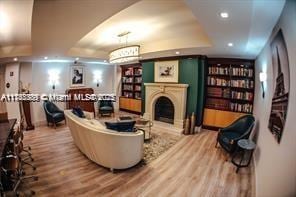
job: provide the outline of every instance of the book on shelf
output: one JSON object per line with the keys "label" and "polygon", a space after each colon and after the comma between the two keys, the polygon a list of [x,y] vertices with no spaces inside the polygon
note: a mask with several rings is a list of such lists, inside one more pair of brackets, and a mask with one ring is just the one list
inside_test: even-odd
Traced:
{"label": "book on shelf", "polygon": [[131,85],[123,85],[123,90],[133,91],[131,90],[133,90],[133,86]]}
{"label": "book on shelf", "polygon": [[136,100],[137,99],[141,99],[141,93],[140,92],[136,92],[135,95]]}
{"label": "book on shelf", "polygon": [[123,92],[123,96],[128,98],[132,98],[133,96],[134,95],[130,92]]}
{"label": "book on shelf", "polygon": [[135,77],[134,81],[136,82],[134,83],[142,83],[142,77]]}
{"label": "book on shelf", "polygon": [[243,67],[239,68],[231,68],[231,75],[234,76],[250,77],[253,77],[253,69],[245,68],[244,69],[244,65],[240,65]]}
{"label": "book on shelf", "polygon": [[207,79],[207,83],[208,85],[221,86],[229,86],[230,82],[229,84],[230,81],[226,79],[217,78],[215,77],[210,77],[210,75]]}
{"label": "book on shelf", "polygon": [[208,86],[207,91],[208,96],[213,97],[219,97],[226,98],[230,98],[230,89],[228,88],[219,88],[213,87],[209,87]]}
{"label": "book on shelf", "polygon": [[136,85],[135,87],[135,91],[141,91],[141,86],[140,85]]}
{"label": "book on shelf", "polygon": [[254,88],[254,82],[253,80],[245,79],[241,79],[239,80],[231,80],[230,85],[231,83],[231,87],[245,88],[250,89]]}
{"label": "book on shelf", "polygon": [[133,68],[128,68],[124,70],[124,74],[125,76],[129,76],[133,75]]}
{"label": "book on shelf", "polygon": [[232,91],[231,94],[231,98],[236,99],[251,101],[253,100],[253,93],[247,92]]}
{"label": "book on shelf", "polygon": [[225,110],[229,110],[229,101],[225,100],[212,98],[208,98],[206,101],[206,107],[218,109]]}
{"label": "book on shelf", "polygon": [[253,105],[251,104],[244,104],[234,103],[230,103],[230,108],[232,111],[241,112],[248,113],[252,113],[253,107]]}
{"label": "book on shelf", "polygon": [[220,67],[212,66],[214,67],[209,67],[209,74],[222,75],[229,75],[229,68],[225,67]]}
{"label": "book on shelf", "polygon": [[134,71],[134,75],[142,75],[142,68],[136,68]]}
{"label": "book on shelf", "polygon": [[124,83],[133,83],[133,78],[131,77],[122,77],[123,84]]}

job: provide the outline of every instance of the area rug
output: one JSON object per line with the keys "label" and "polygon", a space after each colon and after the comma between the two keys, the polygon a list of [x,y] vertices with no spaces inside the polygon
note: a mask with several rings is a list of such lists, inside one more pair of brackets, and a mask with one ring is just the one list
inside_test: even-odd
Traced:
{"label": "area rug", "polygon": [[148,141],[144,143],[144,155],[143,159],[141,163],[143,165],[145,165],[149,163],[159,157],[159,156],[170,148],[180,140],[181,138],[180,136],[170,135],[171,134],[163,135],[165,134],[160,135],[153,133],[151,133],[151,139]]}

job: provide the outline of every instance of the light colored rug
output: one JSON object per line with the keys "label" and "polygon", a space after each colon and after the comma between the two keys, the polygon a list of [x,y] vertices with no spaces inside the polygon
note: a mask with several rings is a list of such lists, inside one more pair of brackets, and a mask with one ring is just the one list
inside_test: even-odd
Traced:
{"label": "light colored rug", "polygon": [[164,134],[160,135],[155,133],[151,133],[151,138],[150,140],[145,142],[144,145],[144,157],[142,163],[143,164],[145,165],[159,157],[159,156],[171,147],[178,142],[181,138],[180,136],[172,135],[169,134],[165,135]]}

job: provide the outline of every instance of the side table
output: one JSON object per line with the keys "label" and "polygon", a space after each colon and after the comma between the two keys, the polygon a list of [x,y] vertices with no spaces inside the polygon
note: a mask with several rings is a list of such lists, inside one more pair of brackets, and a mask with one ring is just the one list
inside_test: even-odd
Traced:
{"label": "side table", "polygon": [[249,165],[252,158],[253,152],[256,146],[256,145],[252,140],[248,139],[242,139],[237,142],[238,146],[232,157],[232,162],[237,168],[236,173],[238,173],[239,169],[242,167],[246,167]]}
{"label": "side table", "polygon": [[143,118],[140,118],[136,119],[136,122],[135,127],[138,129],[143,131],[144,133],[144,141],[149,140],[150,140],[151,136],[151,127],[153,126],[153,122],[149,120]]}

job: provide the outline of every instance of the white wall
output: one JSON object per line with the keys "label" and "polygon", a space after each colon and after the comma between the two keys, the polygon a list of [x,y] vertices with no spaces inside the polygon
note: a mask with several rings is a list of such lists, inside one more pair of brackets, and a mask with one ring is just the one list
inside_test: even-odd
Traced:
{"label": "white wall", "polygon": [[[32,80],[31,91],[32,93],[41,94],[50,94],[48,93],[64,94],[66,90],[70,87],[70,67],[71,63],[49,62],[33,62],[31,70],[31,82]],[[89,87],[94,89],[95,94],[106,93],[115,93],[114,88],[114,66],[110,65],[100,64],[82,64],[85,65],[85,87]],[[42,105],[42,102],[32,103],[32,122],[36,125],[45,124],[45,116]],[[53,92],[52,87],[48,82],[49,77],[47,72],[52,69],[54,69],[60,72],[60,78],[59,83]],[[99,87],[96,87],[96,84],[93,80],[93,71],[100,70],[102,73],[102,81]],[[30,76],[29,68],[21,69],[20,79],[29,82],[30,80],[29,78],[23,76]],[[66,103],[60,102],[56,104],[61,108],[64,109]],[[29,67],[29,64],[24,66]]]}
{"label": "white wall", "polygon": [[[8,89],[5,85],[5,93],[8,94],[17,94],[19,89],[19,63],[11,63],[6,65],[5,78],[5,84],[8,83],[10,83],[10,87]],[[19,104],[14,102],[6,102],[6,105],[8,116],[9,119],[14,118],[20,119],[20,111]],[[9,76],[11,75],[12,72],[13,74],[13,76]]]}
{"label": "white wall", "polygon": [[[257,141],[257,148],[254,155],[255,161],[256,183],[256,196],[263,197],[296,196],[296,132],[295,128],[296,106],[296,27],[296,1],[292,0],[288,0],[282,14],[269,40],[265,47],[257,58],[255,63],[256,67],[256,81],[254,107],[254,114],[258,121],[257,130],[258,134]],[[274,78],[273,73],[271,54],[270,46],[270,42],[280,27],[282,29],[287,46],[289,58],[290,78],[290,93],[287,117],[280,145],[277,143],[268,128],[268,122],[271,109],[273,82]],[[263,71],[267,72],[267,81],[265,84],[266,94],[264,100],[262,97],[262,92],[259,80],[259,71]]]}

